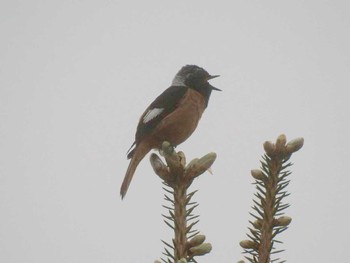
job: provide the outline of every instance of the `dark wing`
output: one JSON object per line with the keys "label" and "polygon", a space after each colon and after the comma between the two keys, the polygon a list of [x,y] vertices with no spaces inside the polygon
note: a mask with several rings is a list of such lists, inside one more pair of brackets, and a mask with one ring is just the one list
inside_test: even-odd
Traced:
{"label": "dark wing", "polygon": [[134,143],[129,150],[128,158],[131,158],[134,150],[130,151],[133,146],[138,142],[146,135],[152,132],[157,125],[169,114],[175,110],[179,102],[186,92],[188,88],[183,86],[172,86],[167,89],[154,100],[141,116],[138,124]]}
{"label": "dark wing", "polygon": [[145,135],[149,134],[165,117],[176,109],[178,103],[184,95],[188,88],[183,86],[172,86],[167,89],[154,100],[146,110],[141,117],[138,125],[136,134],[135,139],[137,141]]}

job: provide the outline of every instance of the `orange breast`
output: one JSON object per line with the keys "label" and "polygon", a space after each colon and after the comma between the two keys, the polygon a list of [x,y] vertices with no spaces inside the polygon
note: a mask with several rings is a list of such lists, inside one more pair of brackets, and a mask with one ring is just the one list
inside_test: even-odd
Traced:
{"label": "orange breast", "polygon": [[160,147],[160,144],[164,141],[168,141],[175,146],[180,144],[186,140],[195,130],[205,108],[205,102],[203,96],[195,90],[189,89],[188,90],[180,102],[175,111],[170,114],[162,120],[154,131],[151,136],[154,141],[158,145],[154,147]]}

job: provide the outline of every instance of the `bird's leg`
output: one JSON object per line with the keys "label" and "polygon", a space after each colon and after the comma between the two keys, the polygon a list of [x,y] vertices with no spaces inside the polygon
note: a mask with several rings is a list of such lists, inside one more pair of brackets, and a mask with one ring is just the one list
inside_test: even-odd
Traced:
{"label": "bird's leg", "polygon": [[164,157],[168,155],[172,155],[175,151],[176,146],[171,145],[169,142],[165,141],[162,144],[161,148],[159,148],[159,154]]}

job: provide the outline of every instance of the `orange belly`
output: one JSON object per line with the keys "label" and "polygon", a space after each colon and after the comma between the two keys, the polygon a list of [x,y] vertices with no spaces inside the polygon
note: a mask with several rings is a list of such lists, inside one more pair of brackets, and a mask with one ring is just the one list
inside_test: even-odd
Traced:
{"label": "orange belly", "polygon": [[200,119],[205,108],[205,102],[203,96],[195,90],[189,89],[186,93],[175,111],[170,114],[163,119],[151,134],[153,141],[157,144],[155,147],[160,147],[159,143],[160,144],[164,141],[170,142],[173,146],[177,146],[183,142],[193,133],[197,126]]}

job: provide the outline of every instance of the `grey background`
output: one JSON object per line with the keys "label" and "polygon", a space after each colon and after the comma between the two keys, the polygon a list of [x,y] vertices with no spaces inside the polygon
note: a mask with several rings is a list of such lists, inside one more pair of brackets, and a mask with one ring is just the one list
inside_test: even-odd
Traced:
{"label": "grey background", "polygon": [[119,188],[127,166],[126,151],[132,143],[139,116],[153,99],[169,86],[174,75],[184,64],[196,64],[221,77],[210,82],[224,92],[214,93],[197,130],[190,139],[178,147],[190,160],[214,150],[219,156],[213,167],[214,176],[206,173],[195,182],[192,189],[201,189],[195,199],[201,204],[197,211],[202,217],[198,227],[213,245],[213,251],[199,262],[235,262],[243,257],[238,242],[246,237],[253,188],[249,170],[258,168],[264,140],[274,140],[282,132],[290,139],[301,136],[305,138],[305,147],[291,158],[294,163],[289,190],[292,194],[287,200],[293,205],[286,211],[293,219],[290,229],[280,236],[287,251],[280,256],[290,262],[344,262],[350,242],[349,217],[349,116],[350,22],[348,1],[68,1],[2,1],[0,6],[0,261],[6,263],[31,262],[152,262],[160,257],[163,247],[159,239],[170,240],[171,234],[159,214],[164,213],[160,180],[153,173],[147,157],[140,165],[124,202],[119,199]]}

